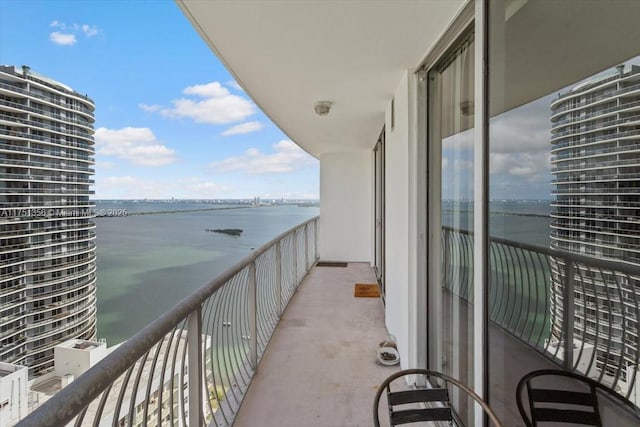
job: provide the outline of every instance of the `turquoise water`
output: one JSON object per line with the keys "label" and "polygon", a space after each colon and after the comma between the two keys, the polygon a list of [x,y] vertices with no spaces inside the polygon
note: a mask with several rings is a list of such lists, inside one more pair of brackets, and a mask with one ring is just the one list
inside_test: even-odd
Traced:
{"label": "turquoise water", "polygon": [[[242,206],[184,202],[165,203],[104,201],[98,202],[96,208],[116,213],[123,208],[127,210],[128,216],[96,218],[98,283],[98,337],[103,338],[111,345],[125,340],[191,292],[211,280],[258,247],[294,226],[319,214],[319,208],[288,205],[255,208]],[[490,235],[547,247],[549,243],[549,201],[505,201],[491,203]],[[444,203],[443,224],[472,230],[472,205],[468,203]],[[240,238],[206,231],[215,228],[240,228],[244,230]],[[182,212],[142,215],[140,212],[181,211]],[[193,209],[230,208],[205,211],[193,211]],[[455,222],[453,212],[457,210]]]}
{"label": "turquoise water", "polygon": [[[507,201],[491,201],[489,205],[489,236],[541,246],[548,248],[550,244],[550,218],[551,208],[548,200],[530,200],[516,201],[511,200]],[[443,201],[442,224],[464,230],[473,230],[473,202],[463,202]]]}
{"label": "turquoise water", "polygon": [[[191,292],[211,280],[251,252],[283,232],[300,223],[319,214],[318,207],[299,207],[290,205],[191,212],[164,213],[149,215],[130,215],[139,212],[214,208],[222,206],[189,203],[130,203],[98,202],[96,209],[126,209],[129,216],[96,218],[97,250],[97,305],[98,337],[107,339],[109,346],[125,340]],[[244,230],[240,237],[208,232],[207,228],[240,228]]]}

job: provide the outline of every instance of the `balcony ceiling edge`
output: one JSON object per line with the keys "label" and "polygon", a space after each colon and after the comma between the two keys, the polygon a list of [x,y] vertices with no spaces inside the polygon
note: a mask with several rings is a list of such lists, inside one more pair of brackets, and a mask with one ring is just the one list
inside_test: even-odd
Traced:
{"label": "balcony ceiling edge", "polygon": [[[464,5],[464,0],[441,1],[437,0],[381,2],[364,2],[282,1],[206,2],[194,0],[175,0],[178,5],[200,35],[256,104],[289,138],[315,157],[327,152],[353,151],[372,148],[384,123],[384,114],[404,71],[416,69],[420,61]],[[330,113],[324,117],[316,115],[313,104],[324,99],[333,103]]]}

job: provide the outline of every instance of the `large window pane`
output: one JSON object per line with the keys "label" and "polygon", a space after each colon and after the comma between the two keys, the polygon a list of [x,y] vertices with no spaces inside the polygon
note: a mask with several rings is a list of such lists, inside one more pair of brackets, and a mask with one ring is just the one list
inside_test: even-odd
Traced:
{"label": "large window pane", "polygon": [[[429,85],[429,137],[432,179],[429,189],[439,196],[432,207],[439,206],[440,210],[431,208],[429,220],[435,235],[440,235],[439,244],[432,255],[430,268],[438,270],[440,274],[432,277],[428,296],[437,302],[431,306],[438,307],[430,313],[435,330],[430,335],[431,353],[429,363],[431,368],[445,373],[467,384],[473,384],[474,349],[473,342],[473,250],[472,241],[474,189],[473,178],[474,68],[474,43],[471,35],[465,35],[455,47],[428,75]],[[457,410],[467,425],[474,425],[468,400],[454,391],[452,399]]]}
{"label": "large window pane", "polygon": [[[490,1],[489,39],[490,103],[490,124],[489,313],[489,399],[507,426],[523,423],[516,407],[515,390],[519,378],[535,369],[561,369],[576,372],[599,381],[636,406],[640,405],[638,331],[640,292],[640,65],[640,28],[636,22],[640,12],[637,2]],[[605,403],[609,425],[630,425],[619,405]]]}

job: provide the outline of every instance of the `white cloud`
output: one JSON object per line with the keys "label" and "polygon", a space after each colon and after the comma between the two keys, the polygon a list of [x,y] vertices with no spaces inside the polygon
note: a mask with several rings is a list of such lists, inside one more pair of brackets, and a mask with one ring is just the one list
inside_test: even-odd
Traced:
{"label": "white cloud", "polygon": [[161,105],[153,104],[151,105],[143,103],[138,104],[138,106],[141,109],[147,112],[156,112],[162,109],[162,107]]}
{"label": "white cloud", "polygon": [[107,161],[97,161],[96,164],[96,169],[105,170],[111,170],[117,168],[118,165],[116,163]]}
{"label": "white cloud", "polygon": [[[549,105],[553,96],[549,95],[510,111],[501,114],[491,119],[489,140],[490,146],[490,174],[495,175],[506,174],[508,179],[520,179],[530,183],[535,182],[543,183],[550,181],[550,112]],[[443,170],[450,166],[447,157],[451,158],[454,169],[459,171],[468,169],[472,170],[473,165],[469,161],[473,159],[474,147],[473,128],[460,133],[452,135],[446,138],[443,143]]]}
{"label": "white cloud", "polygon": [[551,148],[550,139],[550,110],[549,106],[554,95],[549,95],[493,118],[490,123],[490,171],[492,175],[505,174],[515,178],[521,178],[528,182],[535,182],[548,183],[551,177],[550,172],[550,152]]}
{"label": "white cloud", "polygon": [[212,82],[206,84],[189,86],[183,90],[183,94],[191,96],[172,100],[172,107],[166,107],[154,105],[140,104],[140,108],[149,111],[157,112],[167,118],[188,118],[198,123],[217,124],[226,124],[244,120],[256,112],[255,105],[249,100],[243,97],[232,94],[218,82]]}
{"label": "white cloud", "polygon": [[110,176],[97,180],[96,187],[96,197],[100,199],[141,199],[145,198],[156,199],[167,199],[171,197],[193,199],[210,199],[221,198],[227,196],[230,189],[229,187],[195,177],[178,180],[152,180],[144,179],[134,176],[129,175],[125,176]]}
{"label": "white cloud", "polygon": [[200,194],[203,192],[209,193],[216,192],[224,191],[228,191],[228,187],[212,182],[199,182],[191,185],[187,187],[192,191],[194,191]]}
{"label": "white cloud", "polygon": [[288,140],[283,140],[273,145],[275,152],[271,154],[265,154],[256,148],[250,148],[241,156],[231,157],[221,161],[212,163],[208,166],[217,172],[222,173],[237,171],[242,171],[249,174],[269,174],[288,173],[314,164],[316,160],[292,142]]}
{"label": "white cloud", "polygon": [[218,82],[212,82],[207,84],[190,86],[184,89],[183,93],[187,95],[194,95],[206,98],[215,97],[223,97],[229,95],[229,91],[225,88]]}
{"label": "white cloud", "polygon": [[136,185],[140,183],[138,179],[131,176],[109,176],[99,181],[106,187],[120,187],[130,185]]}
{"label": "white cloud", "polygon": [[99,33],[99,29],[96,25],[82,24],[68,24],[54,19],[49,25],[49,27],[58,29],[60,31],[55,31],[49,34],[49,37],[52,42],[59,45],[67,46],[76,44],[78,40],[76,36],[84,34],[87,37],[93,37]]}
{"label": "white cloud", "polygon": [[247,122],[236,125],[223,131],[221,135],[225,136],[250,133],[261,130],[264,127],[263,124],[257,121],[250,121],[252,122]]}
{"label": "white cloud", "polygon": [[76,35],[68,33],[63,33],[56,31],[51,33],[50,33],[49,37],[52,42],[58,45],[66,46],[73,45],[77,42]]}
{"label": "white cloud", "polygon": [[85,24],[82,25],[82,30],[87,37],[92,37],[98,34],[98,29],[96,25],[92,26]]}
{"label": "white cloud", "polygon": [[238,91],[240,91],[244,92],[243,88],[234,80],[229,80],[231,81],[227,81],[226,84],[227,86],[232,88]]}
{"label": "white cloud", "polygon": [[150,181],[145,180],[132,176],[110,176],[96,180],[95,192],[97,198],[109,199],[146,198],[167,198],[173,196],[167,196],[168,191],[164,182]]}
{"label": "white cloud", "polygon": [[100,128],[96,130],[95,135],[96,146],[98,155],[113,156],[126,160],[136,165],[143,166],[162,166],[177,162],[176,152],[157,141],[155,136],[150,128],[139,128],[127,127],[120,129],[114,129]]}
{"label": "white cloud", "polygon": [[230,191],[230,187],[209,181],[205,181],[199,178],[189,178],[178,181],[178,187],[181,192],[180,198],[189,198],[210,199],[219,197],[221,193],[226,193]]}
{"label": "white cloud", "polygon": [[548,182],[550,178],[550,153],[530,153],[526,152],[518,153],[506,153],[492,152],[490,155],[490,172],[492,175],[505,174],[515,177],[521,177],[530,182]]}
{"label": "white cloud", "polygon": [[467,170],[468,170],[472,171],[474,166],[473,161],[467,160],[456,159],[455,161],[454,159],[454,169],[458,171]]}
{"label": "white cloud", "polygon": [[250,102],[240,97],[233,95],[216,98],[209,98],[202,101],[195,101],[183,98],[173,101],[174,107],[169,109],[165,109],[161,110],[161,114],[170,118],[186,117],[191,119],[198,123],[219,124],[225,124],[243,120],[254,113],[254,107]]}

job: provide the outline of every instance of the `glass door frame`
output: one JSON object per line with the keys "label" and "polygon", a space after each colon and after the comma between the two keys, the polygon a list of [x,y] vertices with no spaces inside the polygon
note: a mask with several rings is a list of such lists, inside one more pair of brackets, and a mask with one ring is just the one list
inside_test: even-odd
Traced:
{"label": "glass door frame", "polygon": [[385,299],[385,201],[385,127],[383,127],[375,146],[373,155],[374,159],[374,262],[374,268],[377,280],[381,291],[381,296],[384,303]]}
{"label": "glass door frame", "polygon": [[[434,286],[440,286],[441,273],[440,254],[434,253],[440,248],[441,218],[442,209],[440,198],[440,165],[441,147],[432,148],[429,144],[429,135],[433,130],[428,127],[428,114],[440,114],[429,106],[430,96],[427,75],[450,50],[464,33],[473,27],[475,44],[474,93],[474,190],[474,263],[473,267],[474,285],[473,335],[474,339],[474,381],[470,386],[481,396],[488,400],[489,385],[488,376],[488,313],[487,309],[488,293],[488,199],[489,169],[488,146],[488,36],[487,28],[489,0],[470,0],[465,6],[427,56],[415,74],[417,97],[417,130],[419,146],[425,147],[423,170],[417,171],[425,176],[421,185],[426,195],[426,211],[423,217],[426,224],[426,247],[424,255],[426,305],[424,319],[416,319],[423,322],[428,335],[424,344],[424,361],[427,368],[438,369],[439,349],[432,344],[440,338],[440,325],[437,319],[441,309],[439,302],[433,295]],[[487,423],[486,418],[479,409],[475,416],[477,427]]]}

